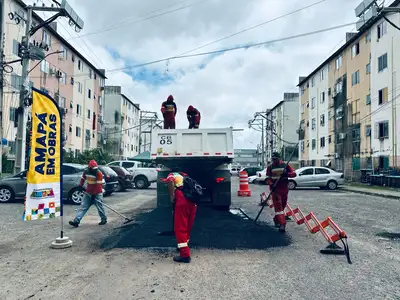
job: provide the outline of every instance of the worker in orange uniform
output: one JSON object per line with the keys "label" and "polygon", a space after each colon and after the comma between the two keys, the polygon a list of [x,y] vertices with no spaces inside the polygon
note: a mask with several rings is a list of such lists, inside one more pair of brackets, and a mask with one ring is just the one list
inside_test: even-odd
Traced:
{"label": "worker in orange uniform", "polygon": [[176,123],[175,124],[175,119],[177,112],[177,107],[175,102],[174,101],[174,97],[171,95],[169,95],[166,101],[163,102],[161,107],[161,111],[163,115],[164,121],[164,129],[175,129]]}
{"label": "worker in orange uniform", "polygon": [[99,169],[96,160],[91,160],[88,165],[88,169],[83,172],[79,185],[80,189],[83,190],[83,186],[86,180],[87,183],[86,192],[82,200],[81,207],[73,221],[69,221],[70,226],[78,227],[82,219],[93,204],[96,206],[99,215],[101,219],[100,225],[104,225],[107,223],[107,219],[104,208],[102,200],[103,200],[103,174]]}
{"label": "worker in orange uniform", "polygon": [[272,163],[268,167],[266,172],[267,180],[271,190],[276,181],[279,180],[272,194],[272,199],[275,211],[275,215],[274,220],[275,226],[278,227],[280,232],[286,232],[286,217],[284,211],[287,204],[289,188],[288,187],[288,178],[292,178],[296,177],[295,170],[289,165],[282,161],[279,152],[273,152],[272,157]]}
{"label": "worker in orange uniform", "polygon": [[176,262],[185,263],[190,263],[191,259],[190,249],[188,243],[189,243],[191,231],[193,226],[197,208],[196,204],[186,199],[181,189],[183,186],[183,173],[171,173],[164,179],[161,181],[168,183],[168,190],[171,202],[174,206],[174,231],[177,242],[177,246],[179,251],[179,256],[176,256],[172,259]]}
{"label": "worker in orange uniform", "polygon": [[190,105],[187,110],[187,118],[189,122],[189,129],[198,129],[199,127],[201,116],[201,115],[198,109],[195,108],[191,105]]}

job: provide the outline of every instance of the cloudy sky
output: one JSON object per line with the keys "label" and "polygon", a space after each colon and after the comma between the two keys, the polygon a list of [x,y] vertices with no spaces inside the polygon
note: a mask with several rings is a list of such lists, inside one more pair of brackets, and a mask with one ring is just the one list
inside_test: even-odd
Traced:
{"label": "cloudy sky", "polygon": [[[248,128],[248,120],[253,118],[254,112],[271,108],[282,99],[284,92],[297,92],[298,76],[307,75],[345,41],[345,32],[355,31],[355,25],[305,37],[267,44],[260,47],[253,47],[218,54],[176,59],[134,68],[135,65],[183,54],[193,54],[278,39],[357,21],[353,9],[362,1],[358,0],[237,0],[112,0],[69,0],[69,2],[85,22],[85,28],[78,34],[68,29],[68,20],[59,19],[59,32],[98,67],[107,69],[108,85],[122,85],[123,92],[145,109],[159,112],[161,103],[170,94],[174,95],[178,108],[177,128],[187,128],[185,113],[187,106],[192,104],[202,112],[201,127],[233,127],[245,130],[234,134],[235,148],[254,148],[260,141],[261,133]],[[226,37],[261,23],[266,24],[225,39]],[[292,14],[287,14],[318,2],[321,3]],[[47,5],[52,0],[43,0]],[[267,23],[283,15],[288,15]]]}

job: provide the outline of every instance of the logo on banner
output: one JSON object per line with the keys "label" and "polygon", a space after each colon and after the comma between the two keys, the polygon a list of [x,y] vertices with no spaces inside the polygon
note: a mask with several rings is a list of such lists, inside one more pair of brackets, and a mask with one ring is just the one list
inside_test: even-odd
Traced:
{"label": "logo on banner", "polygon": [[27,172],[27,184],[24,219],[26,221],[30,220],[54,218],[60,216],[61,208],[61,200],[62,194],[60,185],[61,183],[61,118],[59,110],[54,100],[48,96],[33,88],[32,93],[32,122],[31,145],[29,153],[29,168]]}

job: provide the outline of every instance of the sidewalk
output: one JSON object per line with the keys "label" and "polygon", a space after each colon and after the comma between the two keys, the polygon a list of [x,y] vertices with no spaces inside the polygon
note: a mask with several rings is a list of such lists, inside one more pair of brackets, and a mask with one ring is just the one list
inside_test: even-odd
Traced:
{"label": "sidewalk", "polygon": [[400,200],[400,190],[393,189],[389,188],[372,186],[365,185],[365,186],[361,185],[351,184],[352,185],[347,184],[342,186],[341,186],[337,189],[340,191],[344,191],[356,193],[369,195],[382,197]]}

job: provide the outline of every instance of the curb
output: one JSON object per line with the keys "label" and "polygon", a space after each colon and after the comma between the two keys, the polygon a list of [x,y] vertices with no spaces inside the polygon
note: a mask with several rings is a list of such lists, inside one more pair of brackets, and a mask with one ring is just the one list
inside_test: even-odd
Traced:
{"label": "curb", "polygon": [[356,190],[348,189],[344,187],[342,187],[337,191],[343,191],[347,192],[363,194],[373,196],[377,196],[385,198],[400,200],[400,196],[391,195],[389,194],[376,192],[372,192],[361,190]]}

